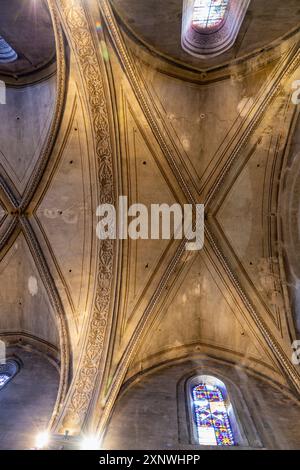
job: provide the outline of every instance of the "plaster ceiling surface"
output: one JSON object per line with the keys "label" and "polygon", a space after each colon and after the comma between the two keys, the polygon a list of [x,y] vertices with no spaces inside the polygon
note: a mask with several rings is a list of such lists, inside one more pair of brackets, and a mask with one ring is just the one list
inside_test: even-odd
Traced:
{"label": "plaster ceiling surface", "polygon": [[[250,140],[236,158],[234,163],[213,199],[206,207],[209,228],[213,233],[222,252],[241,280],[244,290],[278,340],[289,342],[282,297],[275,282],[278,277],[274,238],[269,239],[271,222],[268,211],[272,204],[273,187],[276,177],[273,169],[282,145],[286,140],[293,108],[286,85],[285,91],[270,104],[266,115],[261,114],[261,120]],[[224,286],[226,276],[213,261],[207,239],[201,255],[181,260],[172,280],[167,283],[162,300],[153,317],[153,322],[136,348],[126,379],[156,364],[199,351],[241,361],[279,381],[278,367],[264,340],[251,322],[249,312],[237,305],[231,290]],[[136,60],[142,83],[146,83],[150,101],[157,111],[178,157],[177,163],[187,179],[189,189],[200,203],[204,201],[214,185],[219,173],[230,157],[230,145],[235,140],[238,147],[244,139],[242,131],[252,118],[251,109],[261,113],[260,101],[265,97],[265,85],[277,72],[269,65],[259,69],[250,67],[237,78],[233,76],[204,85],[182,80],[152,68],[149,64]],[[109,48],[109,56],[111,60],[121,125],[121,139],[124,143],[123,159],[128,161],[123,173],[124,190],[138,186],[136,193],[140,201],[146,187],[147,169],[150,162],[146,149],[151,144],[156,158],[160,165],[166,160],[155,147],[155,136],[148,128],[113,50]],[[132,248],[122,267],[123,291],[127,290],[120,302],[122,307],[118,316],[112,364],[112,377],[124,354],[134,343],[128,342],[141,323],[148,293],[161,277],[155,258],[151,259],[155,246],[146,241],[139,247]],[[149,183],[153,188],[150,196],[153,202],[164,202],[167,185],[161,187],[153,169],[151,169],[152,181],[149,174]],[[139,138],[137,121],[142,126],[144,138]],[[175,185],[175,200],[183,201]],[[165,170],[169,181],[173,171],[170,167]],[[160,255],[164,262],[164,267],[168,266],[167,257]],[[131,146],[132,135],[137,143]],[[140,117],[136,120],[132,119],[133,113]],[[141,174],[136,175],[136,167]]]}
{"label": "plaster ceiling surface", "polygon": [[[44,283],[45,277],[41,276],[36,257],[32,256],[32,248],[28,244],[29,239],[36,246],[36,239],[32,232],[30,223],[26,220],[25,224],[31,233],[24,236],[26,229],[22,230],[21,221],[25,211],[19,207],[28,204],[47,162],[47,144],[55,132],[55,124],[53,120],[56,98],[56,74],[45,80],[24,86],[6,86],[5,102],[0,105],[0,239],[1,304],[2,311],[0,331],[23,333],[33,338],[48,342],[56,348],[58,344],[58,339],[53,311],[50,305],[48,293]],[[4,37],[18,53],[19,59],[15,62],[0,67],[0,74],[7,72],[26,73],[35,70],[52,57],[54,36],[53,26],[47,2],[21,1],[1,2],[0,35]],[[28,199],[26,203],[24,198],[26,192]]]}
{"label": "plaster ceiling surface", "polygon": [[285,36],[300,25],[300,5],[298,0],[287,0],[283,2],[279,0],[252,0],[250,4],[236,41],[234,46],[227,52],[215,58],[207,60],[201,60],[190,55],[182,49],[181,44],[182,0],[163,1],[159,0],[110,0],[119,18],[119,22],[124,25],[126,29],[149,46],[163,55],[194,67],[205,68],[216,67],[269,47],[271,43]]}
{"label": "plaster ceiling surface", "polygon": [[51,18],[46,0],[1,0],[0,30],[0,34],[9,44],[14,49],[18,56],[17,60],[13,62],[5,64],[0,64],[0,74],[7,75],[20,76],[30,74],[50,64],[55,58],[55,43]]}
{"label": "plaster ceiling surface", "polygon": [[2,166],[2,177],[6,173],[9,177],[20,194],[23,192],[41,155],[43,145],[52,123],[56,96],[56,77],[52,76],[49,80],[34,84],[32,87],[7,87],[6,94],[6,105],[0,106],[0,118],[1,122],[0,135],[0,163]]}
{"label": "plaster ceiling surface", "polygon": [[20,234],[0,263],[0,280],[1,286],[5,285],[5,289],[1,289],[0,297],[1,311],[1,333],[5,332],[14,333],[25,333],[43,339],[58,347],[58,335],[53,312],[48,296],[41,279],[34,261],[23,235]]}

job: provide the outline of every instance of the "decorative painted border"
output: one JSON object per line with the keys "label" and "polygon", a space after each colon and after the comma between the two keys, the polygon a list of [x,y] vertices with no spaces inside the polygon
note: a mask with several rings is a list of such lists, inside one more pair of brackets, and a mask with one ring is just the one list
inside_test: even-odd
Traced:
{"label": "decorative painted border", "polygon": [[[113,154],[111,144],[111,134],[102,74],[95,47],[90,31],[90,27],[82,1],[78,0],[62,0],[56,3],[62,17],[69,43],[73,50],[86,92],[87,104],[89,109],[93,133],[95,141],[95,151],[97,162],[98,195],[99,203],[108,203],[113,204],[115,199],[113,165]],[[99,375],[99,369],[105,344],[109,314],[113,300],[112,287],[114,276],[114,241],[110,240],[99,241],[97,284],[93,310],[87,324],[85,334],[85,341],[79,365],[72,383],[65,407],[60,420],[58,431],[69,429],[72,434],[79,432],[83,426],[93,394],[97,379]]]}

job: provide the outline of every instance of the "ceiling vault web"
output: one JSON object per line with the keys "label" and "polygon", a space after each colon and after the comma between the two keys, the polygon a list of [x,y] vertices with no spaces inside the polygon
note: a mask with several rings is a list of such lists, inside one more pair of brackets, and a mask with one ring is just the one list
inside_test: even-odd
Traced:
{"label": "ceiling vault web", "polygon": [[[190,191],[188,183],[176,163],[173,152],[164,137],[168,133],[160,131],[160,126],[163,126],[163,120],[157,118],[144,82],[128,51],[108,0],[102,0],[99,4],[107,28],[121,63],[139,103],[158,142],[171,168],[176,175],[180,185],[189,202],[193,204],[201,203],[201,197],[198,202]],[[248,117],[244,118],[235,138],[235,145],[228,146],[226,150],[227,159],[216,182],[214,181],[208,192],[209,196],[206,201],[206,213],[209,209],[208,205],[216,193],[233,162],[238,156],[241,149],[266,110],[269,103],[278,91],[280,86],[299,64],[300,60],[299,44],[295,44],[291,49],[287,57],[283,57],[273,74],[251,109]],[[206,221],[206,238],[222,266],[225,270],[230,281],[265,341],[269,349],[275,357],[283,372],[293,384],[296,390],[300,393],[300,376],[298,371],[291,363],[286,353],[253,306],[250,300],[230,267],[229,263],[218,246],[211,229]],[[110,388],[110,391],[104,412],[100,419],[99,426],[99,431],[104,429],[134,353],[138,341],[141,337],[160,297],[166,284],[184,251],[183,244],[180,245],[175,257],[166,270],[159,286],[150,301],[130,341]]]}

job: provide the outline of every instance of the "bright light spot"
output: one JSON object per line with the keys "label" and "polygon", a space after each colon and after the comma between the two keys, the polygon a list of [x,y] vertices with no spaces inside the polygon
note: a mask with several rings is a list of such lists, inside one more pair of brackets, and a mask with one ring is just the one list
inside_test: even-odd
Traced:
{"label": "bright light spot", "polygon": [[35,447],[38,449],[42,449],[46,447],[49,442],[49,433],[46,431],[42,431],[44,432],[40,432],[36,437]]}
{"label": "bright light spot", "polygon": [[84,450],[99,450],[100,446],[100,444],[99,439],[95,436],[84,436],[81,443],[81,449]]}
{"label": "bright light spot", "polygon": [[9,379],[10,377],[8,375],[4,374],[0,374],[0,387],[1,389],[3,385],[4,386]]}
{"label": "bright light spot", "polygon": [[34,276],[30,276],[28,280],[28,289],[31,296],[33,296],[37,295],[38,291],[38,284],[37,280]]}
{"label": "bright light spot", "polygon": [[109,53],[106,43],[104,41],[100,41],[101,53],[104,60],[107,61],[109,60]]}

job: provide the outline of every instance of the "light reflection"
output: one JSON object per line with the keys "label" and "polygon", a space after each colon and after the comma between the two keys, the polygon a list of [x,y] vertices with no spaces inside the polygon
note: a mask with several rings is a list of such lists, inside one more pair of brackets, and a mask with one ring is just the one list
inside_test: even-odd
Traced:
{"label": "light reflection", "polygon": [[224,19],[229,0],[195,0],[194,6],[193,19],[192,21],[195,26],[202,28],[213,28],[219,25]]}

